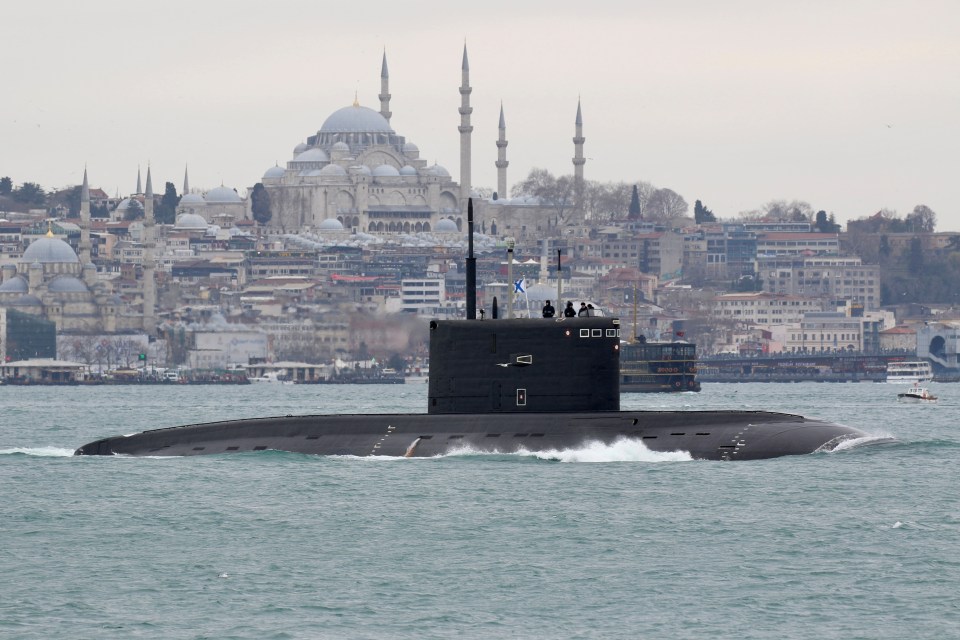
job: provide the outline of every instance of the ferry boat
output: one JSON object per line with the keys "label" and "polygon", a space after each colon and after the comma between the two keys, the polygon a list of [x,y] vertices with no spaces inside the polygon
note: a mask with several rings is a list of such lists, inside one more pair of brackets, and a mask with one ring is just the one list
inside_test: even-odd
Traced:
{"label": "ferry boat", "polygon": [[699,392],[702,388],[696,378],[697,368],[696,344],[686,342],[647,342],[643,340],[631,343],[625,342],[621,344],[620,367],[620,391],[645,393],[650,392],[677,392],[686,391]]}
{"label": "ferry boat", "polygon": [[933,373],[931,364],[927,361],[902,361],[898,362],[888,362],[887,369],[886,381],[892,383],[917,383],[929,381],[933,379]]}

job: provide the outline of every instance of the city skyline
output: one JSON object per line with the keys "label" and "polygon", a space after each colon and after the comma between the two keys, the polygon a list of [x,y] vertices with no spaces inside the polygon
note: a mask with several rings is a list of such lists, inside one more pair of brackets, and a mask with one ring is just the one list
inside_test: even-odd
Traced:
{"label": "city skyline", "polygon": [[420,147],[422,157],[459,175],[459,71],[464,42],[469,50],[473,114],[472,186],[496,189],[496,140],[501,101],[506,116],[510,186],[536,168],[572,175],[574,122],[578,99],[582,101],[587,179],[608,182],[647,182],[679,192],[691,206],[697,199],[727,219],[775,200],[803,200],[846,221],[889,208],[904,216],[921,203],[936,211],[939,230],[960,230],[954,149],[960,141],[955,115],[960,105],[960,47],[955,39],[960,9],[949,2],[816,2],[790,7],[748,0],[717,4],[692,0],[668,8],[652,2],[528,3],[516,8],[498,0],[473,9],[429,1],[405,6],[376,2],[329,11],[320,3],[166,2],[160,11],[104,0],[82,5],[48,1],[6,9],[14,29],[0,45],[7,66],[5,100],[0,101],[0,174],[51,189],[80,183],[86,165],[92,185],[122,196],[134,191],[137,169],[152,165],[155,183],[175,182],[179,192],[187,165],[192,186],[250,188],[270,166],[290,160],[294,146],[316,132],[328,115],[354,101],[378,111],[381,55],[387,50],[393,129]]}

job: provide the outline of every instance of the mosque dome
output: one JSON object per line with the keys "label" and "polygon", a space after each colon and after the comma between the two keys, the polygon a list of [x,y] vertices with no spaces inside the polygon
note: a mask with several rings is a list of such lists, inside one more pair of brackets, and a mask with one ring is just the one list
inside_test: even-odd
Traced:
{"label": "mosque dome", "polygon": [[409,165],[404,165],[399,171],[400,176],[414,176],[418,175],[417,169]]}
{"label": "mosque dome", "polygon": [[375,177],[398,177],[400,174],[398,170],[392,165],[384,163],[384,164],[379,165],[372,170],[372,175]]}
{"label": "mosque dome", "polygon": [[349,152],[350,148],[347,143],[342,141],[338,141],[332,145],[331,150],[341,152]]}
{"label": "mosque dome", "polygon": [[188,230],[206,230],[208,225],[206,221],[201,215],[187,213],[179,216],[175,225],[175,229]]}
{"label": "mosque dome", "polygon": [[29,294],[25,294],[14,300],[9,303],[12,306],[42,306],[42,301],[36,296]]}
{"label": "mosque dome", "polygon": [[443,167],[435,163],[433,166],[426,168],[426,174],[442,177],[450,177],[449,172]]}
{"label": "mosque dome", "polygon": [[293,150],[294,155],[298,155],[309,149],[309,145],[305,143],[301,143],[295,146],[294,151]]}
{"label": "mosque dome", "polygon": [[347,174],[346,170],[342,166],[335,164],[330,164],[321,169],[319,175],[326,176],[346,176]]}
{"label": "mosque dome", "polygon": [[458,230],[455,222],[448,218],[440,219],[434,228],[435,232],[457,232]]}
{"label": "mosque dome", "polygon": [[294,158],[294,162],[329,162],[329,156],[320,148],[315,147],[303,152]]}
{"label": "mosque dome", "polygon": [[341,222],[333,218],[329,218],[322,221],[319,226],[319,230],[324,231],[342,231],[344,228]]}
{"label": "mosque dome", "polygon": [[224,186],[220,186],[210,190],[205,195],[205,201],[208,203],[238,203],[242,202],[242,199],[234,190]]}
{"label": "mosque dome", "polygon": [[362,174],[368,176],[372,176],[372,173],[369,167],[365,165],[356,165],[350,167],[350,170],[355,173]]}
{"label": "mosque dome", "polygon": [[203,196],[197,193],[187,193],[182,196],[179,203],[179,206],[189,206],[204,205],[205,203]]}
{"label": "mosque dome", "polygon": [[321,126],[320,133],[377,133],[394,133],[388,122],[378,111],[355,104],[340,109],[331,114]]}
{"label": "mosque dome", "polygon": [[21,262],[31,263],[35,262],[46,263],[79,263],[79,258],[71,247],[61,239],[49,236],[45,236],[31,243],[24,252],[22,256]]}
{"label": "mosque dome", "polygon": [[413,156],[415,157],[419,155],[419,149],[417,145],[411,142],[406,142],[408,143],[403,144],[402,149],[403,154],[409,156]]}
{"label": "mosque dome", "polygon": [[87,286],[78,278],[71,276],[59,276],[50,281],[48,288],[49,292],[68,293],[84,293],[88,292]]}
{"label": "mosque dome", "polygon": [[280,178],[284,176],[285,172],[285,168],[278,166],[273,166],[266,170],[266,171],[263,175],[264,179],[276,178]]}
{"label": "mosque dome", "polygon": [[0,293],[27,293],[29,289],[27,281],[21,276],[16,276],[0,284]]}

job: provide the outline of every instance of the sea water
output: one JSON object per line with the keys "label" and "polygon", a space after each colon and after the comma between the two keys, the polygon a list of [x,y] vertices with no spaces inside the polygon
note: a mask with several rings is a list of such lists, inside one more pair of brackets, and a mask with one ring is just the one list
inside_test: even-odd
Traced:
{"label": "sea water", "polygon": [[636,442],[534,455],[482,455],[468,452],[432,459],[320,457],[274,452],[176,458],[72,457],[75,447],[101,437],[187,423],[251,416],[347,412],[423,412],[427,385],[75,387],[0,387],[0,637],[18,638],[798,638],[947,638],[960,636],[960,385],[929,385],[941,401],[934,405],[900,405],[895,384],[706,384],[700,394],[624,394],[623,408],[691,411],[716,408],[768,409],[819,417],[900,439],[896,444],[753,462],[695,462],[682,453],[652,453]]}

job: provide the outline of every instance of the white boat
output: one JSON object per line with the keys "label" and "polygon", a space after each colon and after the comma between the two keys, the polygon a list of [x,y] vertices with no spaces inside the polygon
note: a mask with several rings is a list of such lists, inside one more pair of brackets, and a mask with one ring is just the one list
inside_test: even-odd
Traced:
{"label": "white boat", "polygon": [[933,379],[933,373],[931,365],[928,361],[905,361],[901,362],[891,362],[887,364],[887,372],[886,381],[893,383],[917,383],[929,381]]}
{"label": "white boat", "polygon": [[293,384],[293,380],[287,380],[280,378],[278,372],[273,371],[267,372],[262,376],[249,378],[250,383],[261,383],[284,384]]}
{"label": "white boat", "polygon": [[927,388],[919,386],[919,384],[915,384],[906,391],[898,394],[898,401],[906,403],[937,403],[937,396],[931,394]]}

